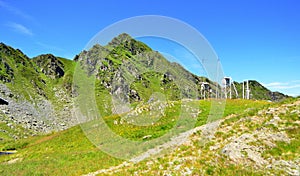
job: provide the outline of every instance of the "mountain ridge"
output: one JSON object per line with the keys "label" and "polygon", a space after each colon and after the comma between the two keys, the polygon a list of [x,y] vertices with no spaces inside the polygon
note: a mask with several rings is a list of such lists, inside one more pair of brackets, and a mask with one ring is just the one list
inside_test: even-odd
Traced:
{"label": "mountain ridge", "polygon": [[[104,46],[97,44],[87,51],[84,50],[71,60],[66,59],[49,54],[44,54],[31,58],[27,57],[21,50],[13,48],[0,42],[0,67],[1,97],[9,101],[9,105],[0,107],[2,111],[1,121],[6,124],[12,123],[27,129],[31,131],[30,134],[37,134],[41,132],[48,133],[52,131],[63,130],[79,123],[72,115],[73,100],[76,96],[72,89],[73,85],[73,77],[76,65],[81,62],[85,66],[90,75],[94,74],[96,77],[96,99],[98,104],[102,106],[103,115],[112,115],[110,95],[114,95],[121,100],[132,104],[136,103],[147,102],[152,99],[155,92],[159,92],[165,96],[166,100],[177,100],[185,98],[203,99],[200,92],[202,83],[207,82],[211,84],[211,98],[216,96],[218,87],[207,78],[195,75],[184,69],[180,64],[168,61],[158,52],[153,50],[145,44],[132,38],[127,34],[121,34]],[[277,101],[288,97],[281,94],[273,93],[254,81],[250,81],[250,85],[253,95],[252,99],[263,99]],[[255,86],[260,88],[255,95]],[[268,96],[261,95],[266,93]],[[241,89],[239,85],[237,89]]]}

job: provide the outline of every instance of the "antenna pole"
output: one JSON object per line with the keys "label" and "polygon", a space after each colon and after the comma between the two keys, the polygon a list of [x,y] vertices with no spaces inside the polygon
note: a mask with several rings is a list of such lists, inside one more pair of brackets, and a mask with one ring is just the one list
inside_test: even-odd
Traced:
{"label": "antenna pole", "polygon": [[242,85],[243,83],[242,88],[242,96],[244,100],[245,98],[245,86],[244,85],[245,81],[243,81]]}
{"label": "antenna pole", "polygon": [[249,84],[249,80],[247,80],[247,82],[246,87],[247,85],[246,90],[246,98],[249,99],[250,99],[250,95]]}
{"label": "antenna pole", "polygon": [[232,79],[230,77],[229,80],[230,78],[229,82],[230,86],[229,84],[230,92],[230,99],[232,99],[232,87],[231,89]]}

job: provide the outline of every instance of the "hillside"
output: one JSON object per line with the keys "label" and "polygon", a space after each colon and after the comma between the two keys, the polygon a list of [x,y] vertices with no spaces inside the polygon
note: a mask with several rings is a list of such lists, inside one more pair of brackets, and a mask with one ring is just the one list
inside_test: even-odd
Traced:
{"label": "hillside", "polygon": [[[170,62],[166,59],[158,52],[153,50],[143,43],[133,39],[127,34],[121,34],[114,38],[111,42],[104,46],[97,44],[88,50],[80,53],[75,59],[79,64],[75,73],[79,72],[81,76],[84,71],[88,76],[95,75],[95,88],[100,91],[96,93],[96,100],[101,112],[103,116],[111,115],[112,104],[111,100],[107,100],[97,97],[102,97],[109,93],[113,99],[121,104],[132,104],[136,102],[146,102],[152,99],[151,95],[155,92],[164,95],[166,100],[177,100],[186,98],[193,99],[203,99],[201,88],[203,82],[209,83],[209,88],[204,92],[206,98],[225,97],[221,90],[221,86],[204,77],[197,76],[184,69],[180,64],[174,62]],[[278,93],[274,93],[263,86],[256,81],[250,81],[251,99],[262,100],[281,101],[289,96]],[[237,87],[240,97],[233,98],[241,98],[241,84],[238,84]],[[81,89],[74,80],[75,87]],[[83,84],[84,90],[87,84]],[[108,107],[103,109],[100,107]],[[88,96],[92,97],[93,95]]]}
{"label": "hillside", "polygon": [[[0,98],[8,101],[8,105],[0,105],[0,151],[17,150],[16,154],[0,156],[0,163],[4,166],[0,170],[0,175],[78,175],[93,172],[99,173],[118,172],[132,175],[142,169],[145,174],[168,174],[168,172],[182,175],[185,169],[187,173],[219,174],[223,171],[229,174],[236,170],[242,173],[266,173],[261,168],[269,166],[277,167],[276,162],[283,167],[290,168],[291,173],[295,173],[294,165],[300,164],[295,158],[299,152],[295,147],[298,143],[297,129],[295,124],[299,122],[299,100],[292,100],[283,104],[273,102],[290,98],[282,94],[272,92],[254,80],[249,82],[251,91],[251,100],[236,99],[232,100],[227,100],[225,109],[214,109],[214,106],[220,107],[225,106],[225,102],[218,99],[206,99],[210,97],[224,97],[221,87],[207,78],[192,74],[177,63],[168,61],[158,52],[153,50],[145,44],[132,38],[127,34],[121,34],[104,46],[97,44],[75,56],[73,60],[69,60],[49,54],[43,54],[30,59],[19,50],[0,43]],[[118,145],[114,146],[108,145],[117,142],[123,143],[121,138],[137,142],[150,141],[163,137],[161,141],[131,152],[128,157],[134,156],[132,164],[120,159],[115,158],[97,148],[102,147],[114,150],[122,154]],[[280,152],[286,152],[287,158],[273,158],[273,147],[277,151],[276,146],[280,147]],[[210,85],[205,101],[201,91],[201,85],[204,81]],[[102,123],[120,138],[105,136],[105,132],[101,127]],[[154,157],[147,159],[148,153],[142,154],[155,145],[162,148],[152,150]],[[247,150],[238,148],[232,151],[236,146],[232,140],[242,138],[238,146],[246,146]],[[161,149],[176,148],[171,154],[161,155]],[[256,148],[256,138],[267,145],[260,149]],[[191,139],[183,141],[181,137],[188,134],[193,134]],[[238,93],[242,88],[240,83],[235,83]],[[289,166],[282,166],[281,162],[289,162]],[[270,137],[270,141],[262,137],[264,134]],[[273,173],[287,173],[277,169]],[[250,169],[244,168],[248,160]],[[244,141],[243,133],[250,141]],[[270,150],[272,156],[263,153]],[[179,142],[173,139],[177,134]],[[206,154],[200,156],[201,151]],[[207,160],[209,164],[202,164]],[[276,142],[283,141],[282,145]],[[270,126],[268,121],[273,121]],[[190,165],[195,165],[197,170]],[[173,146],[174,143],[181,146]],[[211,159],[216,155],[215,160]],[[214,160],[217,164],[213,165]]]}
{"label": "hillside", "polygon": [[[254,80],[249,80],[250,98],[251,99],[262,100],[279,101],[287,98],[290,97],[279,92],[273,92],[268,89],[258,82]],[[243,95],[242,90],[243,83],[234,82],[235,85],[239,96],[240,99]],[[233,93],[233,98],[237,98],[235,93]],[[234,91],[233,89],[232,91]]]}
{"label": "hillside", "polygon": [[186,140],[170,144],[167,148],[163,145],[156,147],[157,153],[148,151],[152,156],[142,161],[134,160],[131,162],[126,161],[119,165],[89,173],[89,175],[289,175],[298,176],[300,173],[300,147],[299,149],[300,141],[299,129],[300,117],[300,99],[274,105],[260,109],[248,110],[238,114],[233,114],[214,122],[201,126],[189,131],[190,137]]}
{"label": "hillside", "polygon": [[[131,95],[130,101],[142,100],[146,101],[149,97],[146,90],[135,90],[150,86],[149,90],[158,89],[156,86],[161,86],[165,88],[174,87],[172,90],[176,89],[185,90],[182,92],[176,92],[176,94],[182,94],[182,97],[187,97],[196,98],[197,90],[196,88],[197,84],[196,79],[200,79],[197,76],[190,73],[178,64],[170,62],[159,53],[153,50],[143,43],[135,40],[126,34],[121,34],[112,40],[108,45],[104,46],[96,45],[88,51],[83,51],[79,56],[78,60],[83,66],[88,67],[87,69],[89,73],[95,73],[102,86],[106,88],[110,91],[115,92],[115,89],[121,88],[124,92],[128,93],[134,91],[138,95]],[[123,85],[119,85],[119,82],[130,83],[129,92],[126,89]],[[157,81],[159,85],[150,85]],[[187,89],[191,89],[190,93],[186,92]],[[177,97],[168,97],[172,100]],[[118,84],[112,88],[113,84]],[[139,96],[139,92],[143,92]],[[181,83],[177,80],[183,81]],[[148,79],[154,79],[151,81]],[[144,86],[139,86],[141,84]],[[178,86],[177,88],[173,86]]]}
{"label": "hillside", "polygon": [[[227,175],[231,174],[246,175],[299,175],[299,115],[300,109],[299,98],[281,103],[271,103],[263,101],[239,100],[228,100],[223,118],[217,121],[207,124],[202,124],[189,132],[189,137],[168,145],[164,147],[160,146],[156,147],[157,152],[151,152],[151,157],[147,157],[142,161],[137,160],[131,162],[114,158],[96,148],[86,137],[79,126],[68,129],[64,131],[44,136],[38,136],[20,140],[17,142],[6,142],[3,149],[16,149],[18,153],[0,157],[0,162],[3,167],[0,167],[0,174],[3,175],[11,174],[16,175],[77,175],[88,174],[93,175],[97,174],[102,175],[151,175],[155,174],[164,175]],[[129,128],[122,128],[123,125],[118,124],[111,127],[117,132],[135,140],[139,140],[139,131]],[[198,119],[206,120],[210,103],[205,101],[200,101],[202,113],[198,114]],[[147,134],[155,135],[158,131],[155,129],[147,129]],[[115,117],[108,117],[108,121],[114,121]]]}
{"label": "hillside", "polygon": [[[4,130],[1,132],[1,136],[7,136],[3,139],[16,139],[42,133],[48,133],[52,131],[62,130],[74,125],[77,124],[76,120],[72,120],[70,112],[71,112],[72,103],[70,91],[71,87],[73,71],[75,65],[73,61],[53,56],[51,54],[39,56],[33,59],[29,58],[19,50],[1,43],[0,46],[0,68],[1,72],[0,97],[8,101],[10,104],[0,106],[0,114],[1,125],[8,126],[11,130]],[[26,129],[27,133],[13,133],[17,129]],[[58,72],[58,68],[60,68],[59,72],[65,74],[62,76],[56,76]],[[60,67],[56,67],[58,63]]]}

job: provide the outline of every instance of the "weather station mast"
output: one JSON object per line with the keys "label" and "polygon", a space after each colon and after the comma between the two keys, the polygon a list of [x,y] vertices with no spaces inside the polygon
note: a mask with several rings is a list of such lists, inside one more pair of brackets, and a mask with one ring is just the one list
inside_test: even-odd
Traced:
{"label": "weather station mast", "polygon": [[205,99],[203,100],[210,98],[210,94],[212,93],[212,90],[208,82],[202,82],[201,84],[200,93],[201,99]]}
{"label": "weather station mast", "polygon": [[250,91],[249,84],[249,80],[244,81],[246,80],[244,80],[242,84],[242,98],[245,99],[250,99]]}
{"label": "weather station mast", "polygon": [[239,98],[238,92],[234,83],[234,82],[231,77],[224,77],[222,81],[222,85],[225,98],[228,99],[226,98],[232,99],[232,91],[233,93],[232,89],[233,89],[235,94],[235,98]]}

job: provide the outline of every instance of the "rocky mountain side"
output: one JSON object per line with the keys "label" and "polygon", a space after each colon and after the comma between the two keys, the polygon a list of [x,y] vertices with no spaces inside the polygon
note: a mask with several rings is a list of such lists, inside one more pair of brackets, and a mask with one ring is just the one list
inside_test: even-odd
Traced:
{"label": "rocky mountain side", "polygon": [[63,77],[65,73],[64,72],[64,66],[62,62],[54,56],[51,54],[44,54],[46,55],[41,55],[34,58],[33,57],[33,62],[39,67],[41,72],[48,76],[52,78],[52,79],[59,78]]}
{"label": "rocky mountain side", "polygon": [[[0,107],[1,111],[0,120],[12,129],[23,128],[29,130],[31,135],[42,133],[48,133],[52,131],[62,130],[74,125],[77,123],[76,119],[72,119],[71,113],[72,103],[70,90],[71,86],[70,76],[74,66],[73,62],[62,58],[58,58],[52,55],[42,55],[32,59],[29,58],[19,50],[1,43],[0,46],[0,76],[1,80],[0,87],[0,97],[8,102],[8,105],[1,105]],[[17,138],[24,135],[12,135],[7,132],[2,132],[2,136],[15,136],[12,138]]]}
{"label": "rocky mountain side", "polygon": [[[153,50],[143,43],[133,39],[128,34],[122,34],[112,40],[108,45],[104,46],[96,45],[88,51],[83,51],[79,56],[78,60],[84,68],[85,66],[88,73],[94,73],[99,81],[101,86],[122,99],[122,100],[130,102],[139,101],[148,101],[150,95],[150,91],[161,91],[160,88],[163,87],[167,89],[162,92],[170,92],[170,96],[167,98],[175,99],[180,97],[173,97],[182,93],[182,97],[197,98],[197,89],[196,76],[190,73],[183,68],[174,63],[168,61],[159,53]],[[181,93],[178,89],[183,90]]]}
{"label": "rocky mountain side", "polygon": [[[164,90],[161,92],[169,92],[169,96],[166,98],[173,100],[180,98],[189,98],[202,99],[201,92],[201,84],[205,82],[209,83],[209,90],[207,90],[210,97],[221,97],[222,92],[220,86],[206,78],[195,75],[186,70],[179,64],[175,62],[171,62],[164,58],[164,56],[148,47],[147,45],[132,38],[127,34],[123,33],[116,37],[110,42],[104,46],[97,44],[87,51],[81,52],[76,59],[86,70],[89,75],[95,74],[99,82],[100,86],[121,99],[126,102],[143,101],[147,101],[149,98],[149,87],[151,90],[155,90],[156,85],[149,86],[149,82],[160,82],[158,86],[165,88],[163,89],[171,88],[168,90]],[[251,99],[278,101],[285,99],[287,96],[278,92],[272,92],[255,80],[251,80],[249,83]],[[242,83],[234,82],[237,88],[238,96],[235,95],[233,90],[233,98],[242,98]],[[125,93],[121,96],[119,92]]]}

